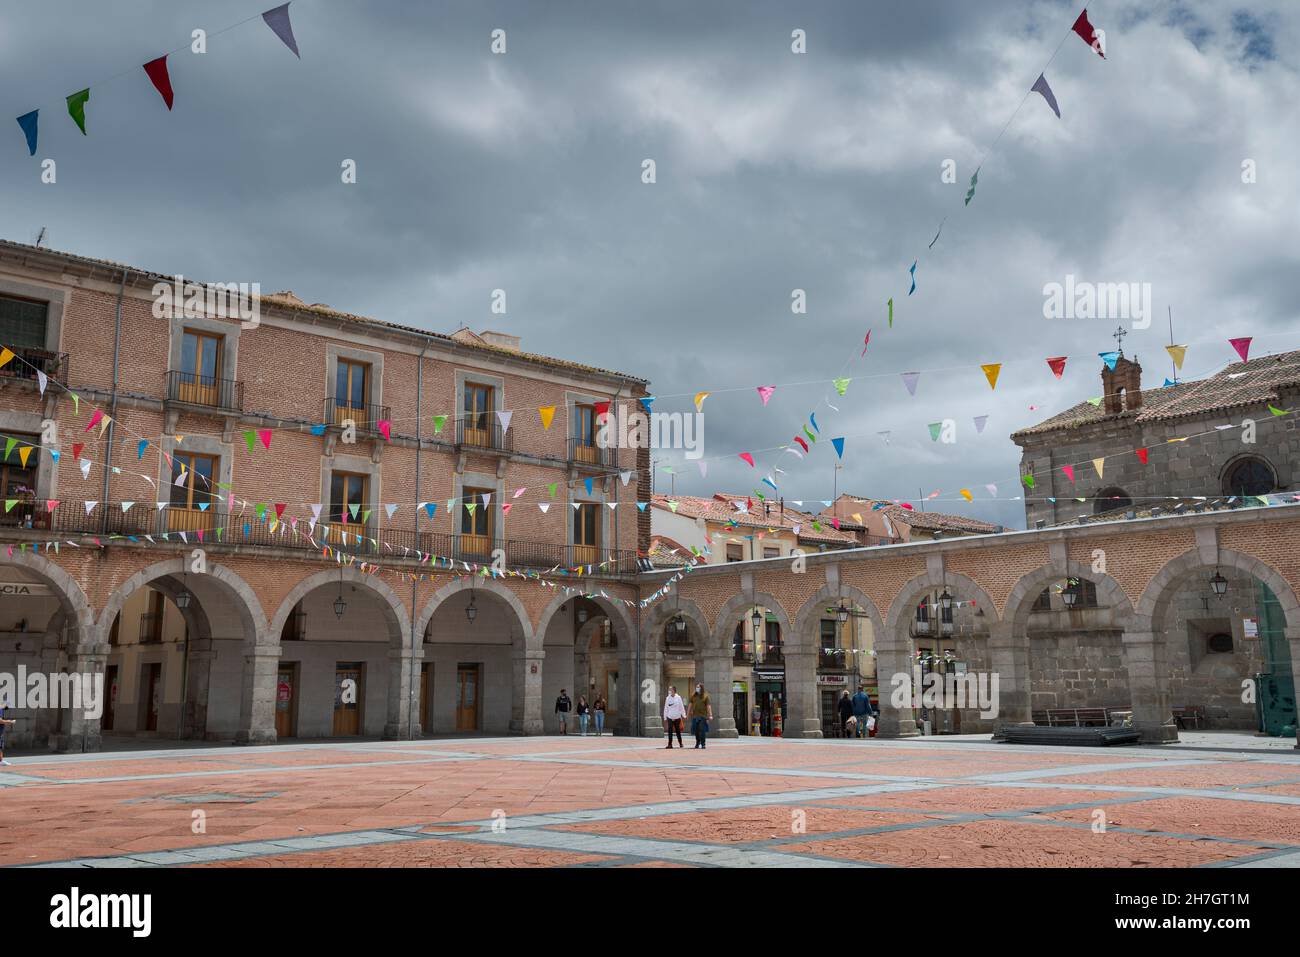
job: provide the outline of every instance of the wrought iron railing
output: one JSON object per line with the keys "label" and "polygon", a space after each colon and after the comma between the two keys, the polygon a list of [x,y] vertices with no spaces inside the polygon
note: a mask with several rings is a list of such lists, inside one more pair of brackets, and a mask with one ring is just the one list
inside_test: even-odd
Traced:
{"label": "wrought iron railing", "polygon": [[357,429],[370,432],[378,432],[380,421],[390,421],[390,410],[388,406],[372,404],[354,404],[348,400],[329,397],[324,400],[323,422],[330,425],[343,426],[347,421],[351,420]]}
{"label": "wrought iron railing", "polygon": [[493,414],[482,414],[456,418],[455,426],[455,440],[457,445],[488,450],[505,451],[513,451],[513,435],[507,430],[503,430],[499,420]]}
{"label": "wrought iron railing", "polygon": [[604,468],[613,468],[616,464],[616,449],[606,448],[576,437],[570,437],[568,441],[568,461],[576,464]]}
{"label": "wrought iron railing", "polygon": [[243,382],[238,380],[223,379],[191,372],[173,370],[168,372],[168,401],[231,411],[243,411]]}
{"label": "wrought iron railing", "polygon": [[9,351],[13,353],[14,358],[0,368],[0,377],[34,380],[38,380],[37,371],[41,372],[49,378],[66,385],[68,381],[69,367],[69,359],[68,354],[33,348],[21,347],[9,347]]}

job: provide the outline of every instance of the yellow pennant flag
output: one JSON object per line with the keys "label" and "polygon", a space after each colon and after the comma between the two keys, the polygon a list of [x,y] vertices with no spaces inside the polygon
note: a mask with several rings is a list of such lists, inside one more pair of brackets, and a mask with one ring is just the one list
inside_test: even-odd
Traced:
{"label": "yellow pennant flag", "polygon": [[966,501],[972,501],[973,497],[969,489],[961,489],[960,493]]}
{"label": "yellow pennant flag", "polygon": [[1001,363],[996,363],[992,364],[984,364],[981,367],[990,385],[990,389],[995,389],[1000,371]]}
{"label": "yellow pennant flag", "polygon": [[1169,353],[1174,363],[1176,370],[1181,371],[1187,348],[1187,345],[1170,345],[1165,347]]}
{"label": "yellow pennant flag", "polygon": [[104,415],[100,422],[101,437],[104,434],[109,424],[113,421],[110,416]]}
{"label": "yellow pennant flag", "polygon": [[1096,471],[1098,478],[1102,478],[1104,470],[1104,458],[1096,458],[1091,461]]}
{"label": "yellow pennant flag", "polygon": [[860,513],[853,513],[853,517],[856,523],[860,525],[864,524],[862,517]]}
{"label": "yellow pennant flag", "polygon": [[703,391],[695,395],[694,402],[697,412],[702,412],[702,405],[704,401],[711,393],[706,391]]}
{"label": "yellow pennant flag", "polygon": [[544,430],[549,430],[555,413],[555,406],[541,407],[538,409],[540,420]]}
{"label": "yellow pennant flag", "polygon": [[14,357],[14,353],[7,348],[3,348],[0,352],[0,368],[1,368],[10,362]]}
{"label": "yellow pennant flag", "polygon": [[26,468],[28,458],[31,453],[33,447],[29,445],[25,445],[18,449],[21,465]]}

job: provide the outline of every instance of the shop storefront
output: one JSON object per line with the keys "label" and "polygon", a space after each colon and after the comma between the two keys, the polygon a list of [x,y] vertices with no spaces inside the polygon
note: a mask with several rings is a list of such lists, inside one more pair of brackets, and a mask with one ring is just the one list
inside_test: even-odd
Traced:
{"label": "shop storefront", "polygon": [[765,736],[781,736],[786,711],[785,674],[783,669],[755,669],[755,703],[759,711],[759,725],[761,734]]}

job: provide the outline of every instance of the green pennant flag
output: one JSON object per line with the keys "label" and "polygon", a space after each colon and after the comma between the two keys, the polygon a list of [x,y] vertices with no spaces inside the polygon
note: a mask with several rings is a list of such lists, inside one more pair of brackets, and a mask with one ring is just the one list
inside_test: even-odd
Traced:
{"label": "green pennant flag", "polygon": [[7,437],[4,458],[7,461],[13,449],[17,443],[17,439],[13,437]]}
{"label": "green pennant flag", "polygon": [[[1288,413],[1284,410],[1280,409],[1270,404],[1269,403],[1268,408],[1271,413],[1276,416],[1282,416]],[[6,455],[7,458],[7,452]]]}
{"label": "green pennant flag", "polygon": [[85,105],[91,93],[88,88],[67,97],[67,105],[69,113],[85,136],[86,133],[85,118]]}
{"label": "green pennant flag", "polygon": [[965,205],[968,206],[974,194],[978,180],[978,175],[979,169],[977,168],[971,179],[969,188],[965,197]]}
{"label": "green pennant flag", "polygon": [[257,504],[255,510],[260,521],[265,521],[265,517],[267,508],[266,504]]}
{"label": "green pennant flag", "polygon": [[893,309],[894,305],[892,297],[888,301],[888,322],[889,328],[892,328],[893,318]]}
{"label": "green pennant flag", "polygon": [[368,523],[368,519],[371,513],[371,510],[367,509],[362,514],[361,522],[363,525]]}
{"label": "green pennant flag", "polygon": [[837,378],[833,380],[839,396],[844,397],[851,379],[849,378]]}
{"label": "green pennant flag", "polygon": [[357,518],[359,508],[359,504],[350,504],[348,508],[354,520]]}
{"label": "green pennant flag", "polygon": [[551,499],[555,498],[557,493],[558,483],[549,483],[548,486],[549,495]]}
{"label": "green pennant flag", "polygon": [[1086,401],[1094,407],[1100,406],[1103,397],[1097,397],[1095,398],[1091,398]]}
{"label": "green pennant flag", "polygon": [[809,426],[805,424],[803,427],[804,432],[811,442],[816,443],[816,437],[813,432],[809,428]]}
{"label": "green pennant flag", "polygon": [[254,450],[254,445],[256,438],[255,431],[245,431],[244,436],[248,449],[251,454]]}
{"label": "green pennant flag", "polygon": [[1033,489],[1035,486],[1035,480],[1033,474],[1029,474],[1022,476],[1022,481],[1029,489]]}
{"label": "green pennant flag", "polygon": [[928,424],[928,428],[932,439],[932,441],[937,441],[941,433],[943,424],[942,422],[937,422]]}
{"label": "green pennant flag", "polygon": [[5,502],[5,513],[9,512],[17,503],[17,499],[6,499]]}
{"label": "green pennant flag", "polygon": [[439,434],[443,429],[447,416],[445,415],[435,415],[433,418],[435,434]]}
{"label": "green pennant flag", "polygon": [[471,502],[465,504],[465,508],[470,515],[474,515],[476,508],[476,504]]}

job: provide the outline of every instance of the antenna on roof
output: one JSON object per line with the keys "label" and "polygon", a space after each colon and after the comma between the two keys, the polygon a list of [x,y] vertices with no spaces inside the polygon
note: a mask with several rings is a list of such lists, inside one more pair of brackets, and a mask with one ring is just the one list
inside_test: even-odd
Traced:
{"label": "antenna on roof", "polygon": [[34,240],[34,245],[37,247],[41,247],[48,238],[48,232],[47,227],[42,226],[39,230]]}
{"label": "antenna on roof", "polygon": [[[1170,347],[1175,345],[1172,323],[1172,313],[1171,306],[1167,305],[1170,339]],[[1173,354],[1171,351],[1171,363],[1173,366],[1173,376],[1171,381],[1176,385],[1178,382],[1178,371],[1177,364],[1173,359]]]}

